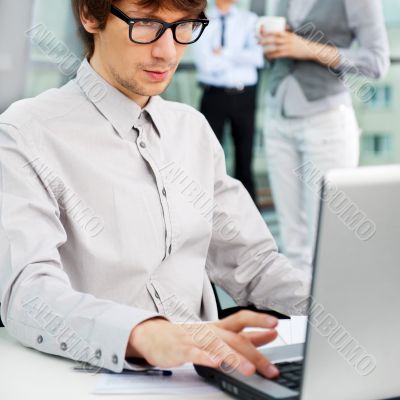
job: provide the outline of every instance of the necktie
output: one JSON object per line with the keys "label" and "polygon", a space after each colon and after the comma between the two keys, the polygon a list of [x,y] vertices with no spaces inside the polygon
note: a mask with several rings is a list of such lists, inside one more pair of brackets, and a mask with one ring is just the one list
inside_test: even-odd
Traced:
{"label": "necktie", "polygon": [[225,15],[221,15],[220,17],[221,23],[221,48],[225,47],[225,37],[226,21],[226,17]]}

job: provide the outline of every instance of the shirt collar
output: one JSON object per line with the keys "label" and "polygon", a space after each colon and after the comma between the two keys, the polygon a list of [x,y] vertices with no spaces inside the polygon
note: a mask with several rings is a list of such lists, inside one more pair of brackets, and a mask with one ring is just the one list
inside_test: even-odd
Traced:
{"label": "shirt collar", "polygon": [[151,97],[147,105],[142,109],[139,105],[107,82],[104,78],[99,75],[85,58],[82,63],[77,73],[76,81],[78,85],[87,97],[99,111],[113,126],[121,137],[127,138],[132,128],[140,126],[139,117],[147,112],[150,117],[157,133],[161,136],[161,131],[157,122],[159,119],[157,105],[161,99],[157,96]]}
{"label": "shirt collar", "polygon": [[235,15],[236,14],[238,10],[237,6],[233,5],[228,12],[229,13],[223,14],[221,13],[219,9],[215,6],[213,6],[210,10],[207,15],[212,18],[218,18],[223,15],[228,16],[230,17]]}

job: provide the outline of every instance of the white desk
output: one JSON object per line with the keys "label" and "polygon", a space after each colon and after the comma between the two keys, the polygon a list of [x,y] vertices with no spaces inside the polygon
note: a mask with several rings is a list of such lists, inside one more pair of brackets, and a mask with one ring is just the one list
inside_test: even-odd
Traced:
{"label": "white desk", "polygon": [[[187,396],[181,397],[177,396],[131,395],[95,395],[91,394],[95,387],[98,376],[86,373],[81,373],[73,371],[75,363],[69,360],[49,355],[24,347],[8,335],[5,328],[0,328],[0,400],[88,400],[92,399],[115,400],[175,400],[179,399],[186,400]],[[207,395],[207,400],[231,399],[233,398],[221,392],[214,395]],[[201,393],[190,397],[194,400],[205,398]]]}

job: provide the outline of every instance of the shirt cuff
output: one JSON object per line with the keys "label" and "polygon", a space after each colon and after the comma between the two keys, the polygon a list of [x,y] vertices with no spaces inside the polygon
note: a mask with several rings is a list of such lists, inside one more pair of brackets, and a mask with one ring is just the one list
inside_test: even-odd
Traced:
{"label": "shirt cuff", "polygon": [[95,319],[95,325],[92,336],[90,341],[92,357],[87,362],[100,368],[104,368],[116,372],[122,372],[123,368],[132,369],[143,369],[143,365],[137,366],[126,361],[125,356],[130,335],[134,327],[146,320],[156,317],[166,318],[158,313],[122,305],[119,305],[108,310]]}
{"label": "shirt cuff", "polygon": [[339,61],[339,65],[333,70],[339,72],[340,72],[344,70],[351,72],[354,68],[355,67],[354,58],[354,50],[350,48],[338,48],[340,60]]}

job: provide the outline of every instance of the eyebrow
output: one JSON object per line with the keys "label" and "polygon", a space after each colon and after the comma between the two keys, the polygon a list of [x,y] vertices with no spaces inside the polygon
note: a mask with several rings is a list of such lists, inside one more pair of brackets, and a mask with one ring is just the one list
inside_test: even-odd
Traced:
{"label": "eyebrow", "polygon": [[[144,18],[155,19],[163,21],[157,14],[151,13],[147,13],[143,11],[141,11],[130,9],[132,10],[122,11],[130,18]],[[200,16],[196,16],[189,14],[187,14],[181,18],[177,19],[179,20],[173,21],[176,22],[191,19],[195,19],[200,18]],[[133,14],[137,14],[133,17],[131,15]]]}

